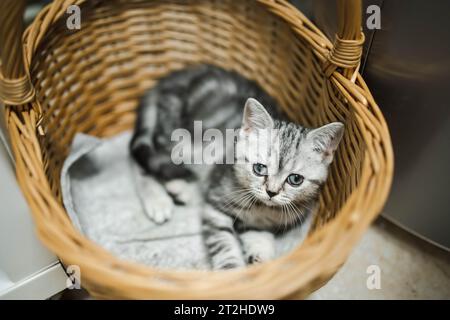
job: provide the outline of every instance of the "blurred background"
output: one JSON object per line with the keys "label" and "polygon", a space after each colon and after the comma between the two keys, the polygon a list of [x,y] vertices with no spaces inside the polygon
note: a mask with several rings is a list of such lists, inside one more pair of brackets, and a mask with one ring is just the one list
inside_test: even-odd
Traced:
{"label": "blurred background", "polygon": [[[395,176],[392,191],[383,216],[415,234],[447,250],[450,248],[450,169],[448,165],[450,161],[450,91],[448,87],[450,80],[450,35],[448,23],[450,8],[450,2],[443,0],[432,1],[414,0],[391,0],[377,1],[363,1],[363,8],[376,4],[381,8],[381,30],[369,30],[365,28],[366,40],[365,49],[361,72],[384,115],[389,125],[393,142],[395,158]],[[297,0],[292,2],[316,21],[315,22],[332,40],[336,31],[336,9],[332,1],[321,0],[307,1]],[[366,20],[370,14],[364,14]]]}

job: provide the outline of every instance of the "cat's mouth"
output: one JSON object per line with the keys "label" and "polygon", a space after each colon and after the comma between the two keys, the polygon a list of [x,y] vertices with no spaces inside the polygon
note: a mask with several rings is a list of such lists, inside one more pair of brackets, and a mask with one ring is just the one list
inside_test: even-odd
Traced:
{"label": "cat's mouth", "polygon": [[275,198],[263,197],[265,198],[260,198],[260,201],[264,203],[266,205],[270,207],[276,207],[283,206],[285,203],[281,201],[277,198],[273,197]]}
{"label": "cat's mouth", "polygon": [[290,201],[285,197],[281,195],[276,195],[272,197],[270,197],[264,191],[260,190],[253,190],[253,196],[261,203],[269,207],[281,207],[288,204]]}

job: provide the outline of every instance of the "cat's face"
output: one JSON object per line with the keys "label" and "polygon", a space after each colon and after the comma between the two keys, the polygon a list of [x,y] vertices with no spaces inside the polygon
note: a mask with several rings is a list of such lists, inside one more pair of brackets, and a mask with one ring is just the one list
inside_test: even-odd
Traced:
{"label": "cat's face", "polygon": [[305,129],[293,123],[274,121],[259,102],[253,99],[249,99],[246,104],[244,112],[243,122],[236,145],[236,156],[237,162],[234,166],[237,178],[244,187],[260,201],[269,206],[286,206],[309,202],[317,197],[320,187],[326,181],[329,165],[333,159],[333,155],[343,135],[343,123],[333,123],[314,130]]}

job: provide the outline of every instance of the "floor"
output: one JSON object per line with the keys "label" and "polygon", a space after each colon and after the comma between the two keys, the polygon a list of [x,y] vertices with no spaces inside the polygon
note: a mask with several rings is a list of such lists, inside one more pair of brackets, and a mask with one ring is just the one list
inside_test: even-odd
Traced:
{"label": "floor", "polygon": [[[406,232],[383,218],[379,218],[369,229],[364,236],[340,271],[323,287],[313,294],[309,299],[450,299],[450,253],[436,247]],[[379,290],[376,281],[368,281],[372,290],[367,287],[368,278],[372,279],[379,272]]]}
{"label": "floor", "polygon": [[[369,229],[364,236],[340,271],[323,287],[311,295],[308,299],[437,299],[450,299],[450,253],[436,247],[406,232],[383,218],[379,218]],[[63,292],[53,298],[60,299],[89,299],[89,295],[84,291],[72,291]]]}

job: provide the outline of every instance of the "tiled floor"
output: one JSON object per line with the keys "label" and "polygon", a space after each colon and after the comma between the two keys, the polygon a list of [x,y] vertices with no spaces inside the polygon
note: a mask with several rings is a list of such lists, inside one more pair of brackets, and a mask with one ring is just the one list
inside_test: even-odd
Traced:
{"label": "tiled floor", "polygon": [[[369,229],[364,236],[340,271],[323,287],[313,294],[309,299],[450,299],[450,254],[427,243],[411,235],[380,217]],[[380,271],[380,289],[369,290],[367,286],[367,280],[370,275],[367,271],[368,266],[378,266]],[[69,291],[57,297],[61,299],[86,299],[90,297],[83,291]]]}

